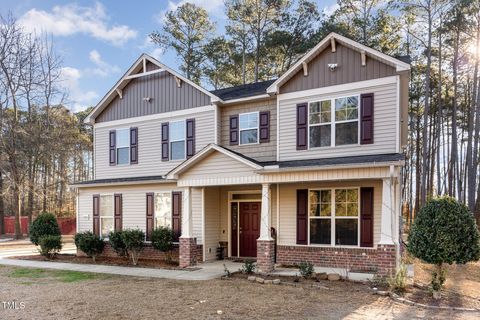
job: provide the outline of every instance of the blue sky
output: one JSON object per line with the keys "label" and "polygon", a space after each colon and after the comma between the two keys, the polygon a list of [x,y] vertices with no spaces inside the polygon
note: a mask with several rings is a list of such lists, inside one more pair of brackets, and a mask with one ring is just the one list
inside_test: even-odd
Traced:
{"label": "blue sky", "polygon": [[[5,15],[10,11],[27,30],[42,30],[51,34],[56,50],[63,59],[62,84],[70,92],[66,105],[75,112],[91,105],[95,105],[142,52],[150,54],[176,70],[179,63],[172,51],[163,52],[148,41],[148,34],[153,30],[160,29],[162,17],[166,11],[174,9],[187,0],[175,0],[163,1],[159,0],[115,1],[79,1],[75,2],[46,0],[39,1],[31,0],[1,0],[0,14]],[[225,24],[223,0],[188,0],[194,3],[207,9],[211,18],[217,25],[217,32],[221,33]],[[332,10],[336,0],[316,0],[320,9]]]}

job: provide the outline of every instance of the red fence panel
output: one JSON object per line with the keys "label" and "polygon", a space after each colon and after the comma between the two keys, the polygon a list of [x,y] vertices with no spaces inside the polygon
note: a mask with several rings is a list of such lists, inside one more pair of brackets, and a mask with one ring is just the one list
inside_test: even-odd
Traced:
{"label": "red fence panel", "polygon": [[[76,218],[73,217],[69,218],[56,218],[59,225],[62,235],[72,235],[76,233]],[[10,235],[15,234],[15,216],[8,216],[4,218],[5,234]],[[20,221],[22,234],[28,234],[28,217],[22,216]]]}

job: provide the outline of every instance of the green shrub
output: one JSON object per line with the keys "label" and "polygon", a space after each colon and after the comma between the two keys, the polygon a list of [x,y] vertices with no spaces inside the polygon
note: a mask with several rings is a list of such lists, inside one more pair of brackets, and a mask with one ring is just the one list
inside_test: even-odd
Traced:
{"label": "green shrub", "polygon": [[253,261],[248,259],[244,261],[244,264],[242,268],[242,272],[246,274],[251,274],[255,272],[256,267]]}
{"label": "green shrub", "polygon": [[158,227],[153,230],[151,239],[153,247],[158,250],[165,253],[165,261],[171,264],[172,260],[171,250],[173,249],[173,241],[174,233],[172,229],[167,227]]}
{"label": "green shrub", "polygon": [[33,244],[38,245],[41,237],[49,235],[60,236],[61,234],[55,215],[48,213],[40,213],[37,217],[31,224],[29,227],[29,232],[30,240]]}
{"label": "green shrub", "polygon": [[137,265],[140,254],[143,249],[144,245],[145,234],[142,230],[138,229],[132,229],[128,230],[124,230],[122,233],[122,238],[129,256],[130,256],[133,265]]}
{"label": "green shrub", "polygon": [[46,235],[41,237],[38,241],[39,247],[40,245],[39,253],[44,256],[48,258],[53,258],[62,248],[61,236],[59,235]]}
{"label": "green shrub", "polygon": [[124,231],[113,231],[109,233],[109,242],[112,248],[119,256],[124,257],[128,257],[128,254],[123,240],[122,233]]}
{"label": "green shrub", "polygon": [[300,262],[298,265],[301,276],[306,279],[312,277],[314,272],[314,267],[312,263],[304,261],[305,262]]}
{"label": "green shrub", "polygon": [[432,273],[432,288],[435,292],[441,289],[445,280],[445,273],[443,269],[443,263],[454,264],[452,263],[464,264],[470,261],[477,261],[480,257],[480,236],[473,216],[465,205],[461,204],[453,198],[449,197],[443,197],[430,200],[419,212],[416,218],[408,236],[408,244],[407,249],[411,254],[427,263],[436,265],[436,271]]}
{"label": "green shrub", "polygon": [[[105,246],[105,242],[98,236],[89,231],[86,232],[79,233],[75,236],[75,240],[79,239],[78,240],[78,244],[77,248],[78,248],[82,251],[88,256],[92,258],[95,263],[96,257],[103,252]],[[77,240],[76,243],[77,245]]]}
{"label": "green shrub", "polygon": [[407,273],[407,269],[406,265],[402,263],[399,268],[394,277],[388,279],[387,281],[391,290],[396,293],[401,293],[405,292],[406,288]]}

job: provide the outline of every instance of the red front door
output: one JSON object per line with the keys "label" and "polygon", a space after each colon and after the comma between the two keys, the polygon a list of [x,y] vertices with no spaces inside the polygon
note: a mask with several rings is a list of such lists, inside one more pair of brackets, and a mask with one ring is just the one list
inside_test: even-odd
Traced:
{"label": "red front door", "polygon": [[240,202],[240,215],[239,213],[240,220],[240,233],[239,237],[240,249],[240,257],[257,257],[257,240],[260,234],[260,202]]}

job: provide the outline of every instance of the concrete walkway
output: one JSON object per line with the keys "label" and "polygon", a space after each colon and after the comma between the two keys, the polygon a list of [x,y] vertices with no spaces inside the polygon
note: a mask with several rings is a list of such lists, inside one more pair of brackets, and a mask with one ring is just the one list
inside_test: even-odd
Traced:
{"label": "concrete walkway", "polygon": [[219,261],[203,263],[198,266],[198,270],[172,270],[148,268],[99,265],[93,264],[82,264],[66,263],[42,261],[20,260],[4,258],[0,258],[0,265],[4,265],[21,267],[38,268],[87,272],[131,276],[160,278],[182,280],[210,280],[220,278],[224,273],[224,263],[231,272],[236,271],[241,268],[242,264],[230,261]]}

